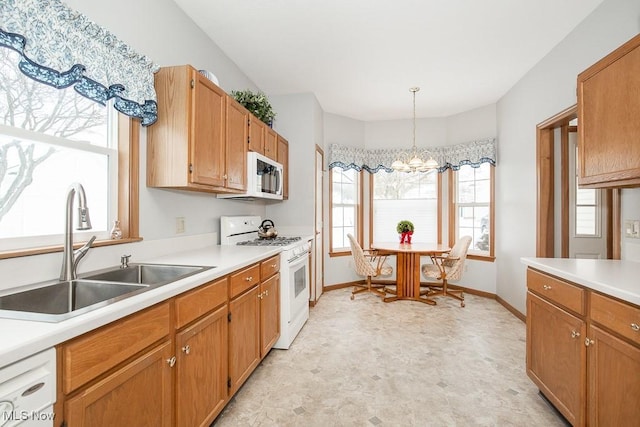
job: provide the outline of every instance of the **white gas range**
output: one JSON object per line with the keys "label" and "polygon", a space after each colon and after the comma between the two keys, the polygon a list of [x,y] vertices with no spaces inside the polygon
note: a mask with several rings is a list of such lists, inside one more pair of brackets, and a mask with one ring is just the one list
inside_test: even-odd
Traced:
{"label": "white gas range", "polygon": [[282,247],[280,258],[280,337],[273,347],[287,350],[309,317],[309,252],[312,244],[307,240],[299,236],[279,236],[272,238],[258,238],[258,229],[262,222],[261,216],[222,216],[220,229],[221,245],[239,245],[278,246]]}

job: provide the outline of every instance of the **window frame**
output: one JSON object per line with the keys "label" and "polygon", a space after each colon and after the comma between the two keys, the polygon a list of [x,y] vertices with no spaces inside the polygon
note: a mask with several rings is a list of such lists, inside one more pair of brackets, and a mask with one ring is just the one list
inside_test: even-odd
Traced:
{"label": "window frame", "polygon": [[[469,252],[467,254],[468,259],[492,262],[495,262],[495,167],[490,165],[490,174],[489,178],[490,182],[489,221],[489,254],[487,255]],[[457,239],[457,231],[458,227],[456,219],[457,217],[457,201],[456,197],[457,183],[457,172],[449,168],[448,175],[448,196],[449,202],[448,207],[449,215],[448,222],[449,222],[448,229],[449,233],[448,237],[449,245],[452,248]]]}
{"label": "window frame", "polygon": [[[443,207],[442,174],[443,173],[437,172],[436,189],[438,205],[436,216],[437,218],[437,244],[442,244],[442,217]],[[374,241],[374,231],[373,227],[374,221],[373,215],[374,209],[373,210],[374,200],[374,174],[370,174],[369,183],[369,248]]]}
{"label": "window frame", "polygon": [[[140,124],[139,120],[133,119],[118,112],[117,128],[118,138],[118,195],[118,217],[123,235],[121,240],[113,240],[107,239],[94,242],[92,246],[97,247],[135,242],[143,240],[139,234],[139,162]],[[0,251],[0,259],[7,259],[42,254],[61,252],[64,246],[62,240],[60,245],[36,247],[14,250]],[[74,242],[74,247],[81,247],[84,241]]]}
{"label": "window frame", "polygon": [[[360,245],[362,246],[363,238],[363,173],[362,169],[355,174],[358,180],[356,192],[357,196],[357,202],[355,206],[356,210],[355,216],[356,224],[356,236],[354,236]],[[333,178],[332,176],[334,167],[333,169],[329,169],[329,212],[329,257],[351,256],[351,248],[346,248],[339,250],[334,250],[333,245]]]}

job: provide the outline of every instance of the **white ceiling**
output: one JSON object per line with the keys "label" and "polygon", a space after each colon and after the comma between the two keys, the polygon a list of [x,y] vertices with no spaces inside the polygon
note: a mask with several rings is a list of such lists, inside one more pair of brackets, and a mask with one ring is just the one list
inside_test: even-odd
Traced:
{"label": "white ceiling", "polygon": [[360,120],[390,120],[412,117],[412,96],[408,88],[419,85],[416,101],[417,117],[439,117],[451,115],[494,103],[604,0],[394,0],[174,0],[256,84],[269,95],[279,95],[310,92],[316,96],[324,111]]}

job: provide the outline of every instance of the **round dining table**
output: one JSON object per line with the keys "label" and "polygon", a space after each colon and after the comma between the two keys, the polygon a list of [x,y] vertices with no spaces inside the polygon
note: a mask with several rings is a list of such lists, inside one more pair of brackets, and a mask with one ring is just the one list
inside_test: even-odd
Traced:
{"label": "round dining table", "polygon": [[385,302],[389,302],[399,300],[409,300],[418,301],[432,305],[437,304],[434,300],[420,296],[421,260],[421,256],[425,255],[431,257],[440,256],[447,253],[451,250],[448,246],[442,244],[430,243],[410,243],[388,242],[375,242],[371,244],[371,248],[378,251],[379,254],[396,255],[396,279],[397,283],[395,295],[383,298]]}

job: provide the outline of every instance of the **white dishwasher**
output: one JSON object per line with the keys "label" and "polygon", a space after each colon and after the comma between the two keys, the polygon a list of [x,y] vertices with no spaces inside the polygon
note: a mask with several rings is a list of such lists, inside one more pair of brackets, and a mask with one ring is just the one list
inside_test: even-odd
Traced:
{"label": "white dishwasher", "polygon": [[36,427],[53,426],[54,420],[53,405],[56,399],[56,354],[55,349],[51,348],[0,369],[0,427]]}

